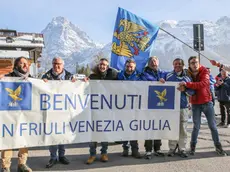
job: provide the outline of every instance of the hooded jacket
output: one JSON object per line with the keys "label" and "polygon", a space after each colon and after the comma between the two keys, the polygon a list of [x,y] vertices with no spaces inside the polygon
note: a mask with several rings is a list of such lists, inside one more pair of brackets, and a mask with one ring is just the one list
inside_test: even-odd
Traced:
{"label": "hooded jacket", "polygon": [[209,102],[212,101],[212,96],[210,90],[210,78],[208,70],[203,66],[200,66],[198,73],[195,77],[191,75],[191,72],[188,72],[192,78],[193,82],[188,82],[186,83],[186,87],[191,89],[195,90],[195,94],[194,95],[190,97],[190,100],[191,104],[204,104]]}

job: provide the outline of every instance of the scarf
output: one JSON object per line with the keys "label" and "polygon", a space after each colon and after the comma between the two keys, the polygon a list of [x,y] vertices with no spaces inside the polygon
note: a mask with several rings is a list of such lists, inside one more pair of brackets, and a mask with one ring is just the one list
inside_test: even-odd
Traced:
{"label": "scarf", "polygon": [[190,76],[192,78],[193,82],[196,81],[199,73],[199,71],[195,72],[192,72],[189,67],[188,72],[188,76]]}
{"label": "scarf", "polygon": [[65,80],[65,76],[66,74],[64,69],[63,72],[59,74],[57,74],[57,73],[53,71],[53,68],[51,72],[52,72],[52,76],[53,74],[56,78],[57,76],[57,80]]}
{"label": "scarf", "polygon": [[24,79],[28,79],[29,75],[29,72],[28,72],[25,74],[24,74],[20,72],[16,69],[13,70],[13,71],[16,75],[16,76],[20,77]]}

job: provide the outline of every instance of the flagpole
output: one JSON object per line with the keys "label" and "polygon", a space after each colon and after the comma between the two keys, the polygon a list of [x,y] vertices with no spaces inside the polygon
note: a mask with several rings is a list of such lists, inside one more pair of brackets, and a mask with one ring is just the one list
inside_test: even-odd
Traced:
{"label": "flagpole", "polygon": [[212,59],[210,59],[206,56],[201,53],[200,52],[200,51],[195,50],[195,49],[186,43],[181,40],[170,33],[165,30],[161,28],[158,28],[161,30],[171,36],[175,39],[186,45],[188,47],[198,53],[199,57],[201,55],[202,56],[208,60],[210,61]]}

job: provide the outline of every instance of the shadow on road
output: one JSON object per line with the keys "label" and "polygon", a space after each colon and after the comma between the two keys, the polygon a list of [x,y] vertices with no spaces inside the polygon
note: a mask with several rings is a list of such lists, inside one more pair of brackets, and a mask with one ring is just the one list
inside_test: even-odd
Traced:
{"label": "shadow on road", "polygon": [[[98,169],[102,168],[119,166],[140,165],[155,163],[158,163],[182,161],[194,159],[199,159],[216,158],[220,157],[216,152],[212,151],[207,151],[209,152],[197,152],[194,156],[190,156],[187,158],[182,158],[178,156],[170,157],[164,156],[166,157],[159,157],[153,156],[152,160],[147,160],[143,158],[141,159],[135,159],[130,156],[131,157],[122,157],[120,153],[113,153],[109,154],[109,162],[105,163],[99,161],[100,155],[97,156],[97,161],[94,163],[90,165],[86,165],[85,162],[88,157],[88,155],[70,155],[66,157],[70,160],[70,165],[63,165],[59,163],[54,166],[54,167],[49,169],[45,168],[46,163],[49,161],[49,157],[45,156],[39,157],[31,157],[28,159],[28,163],[33,170],[34,171],[62,171],[77,170]],[[17,161],[15,157],[13,160],[12,166],[12,170],[16,172],[16,165]],[[230,149],[228,149],[228,153],[230,154]]]}

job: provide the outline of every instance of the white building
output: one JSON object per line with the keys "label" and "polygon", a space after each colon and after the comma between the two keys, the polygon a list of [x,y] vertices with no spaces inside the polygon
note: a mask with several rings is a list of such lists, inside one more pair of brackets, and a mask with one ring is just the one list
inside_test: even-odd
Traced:
{"label": "white building", "polygon": [[17,32],[16,30],[0,29],[0,74],[5,74],[11,72],[13,67],[14,59],[18,57],[23,56],[29,59],[30,65],[30,70],[32,75],[36,77],[37,65],[37,60],[40,56],[42,49],[44,46],[44,41],[43,34],[37,33],[31,33]]}

